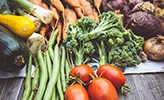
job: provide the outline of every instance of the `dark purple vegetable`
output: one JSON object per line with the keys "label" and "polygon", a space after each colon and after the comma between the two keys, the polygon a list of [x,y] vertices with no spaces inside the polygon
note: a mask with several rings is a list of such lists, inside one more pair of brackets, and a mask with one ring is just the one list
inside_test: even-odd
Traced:
{"label": "dark purple vegetable", "polygon": [[158,34],[164,34],[164,25],[163,25],[161,20],[157,17],[147,12],[137,11],[138,12],[133,12],[129,17],[126,22],[127,23],[126,27],[131,29],[136,35],[138,35],[142,36],[147,39],[148,38],[153,37],[151,36],[156,36]]}

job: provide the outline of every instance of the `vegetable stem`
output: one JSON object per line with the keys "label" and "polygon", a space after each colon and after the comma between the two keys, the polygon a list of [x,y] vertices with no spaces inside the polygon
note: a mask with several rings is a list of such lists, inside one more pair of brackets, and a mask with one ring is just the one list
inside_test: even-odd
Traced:
{"label": "vegetable stem", "polygon": [[32,89],[31,94],[28,100],[33,100],[33,97],[38,87],[39,77],[39,72],[38,63],[36,58],[34,58],[34,64],[36,68],[35,70],[34,77],[32,81]]}
{"label": "vegetable stem", "polygon": [[45,91],[48,79],[47,66],[46,68],[45,64],[42,53],[41,49],[39,49],[37,55],[38,60],[39,64],[40,72],[40,78],[39,87],[36,95],[34,99],[35,100],[41,100]]}
{"label": "vegetable stem", "polygon": [[60,54],[59,49],[59,45],[58,43],[55,45],[54,52],[55,57],[54,55],[53,66],[52,72],[53,74],[52,73],[51,78],[48,83],[47,88],[45,92],[44,99],[44,100],[48,99],[46,100],[50,100],[51,96],[52,98],[53,91],[55,87],[55,85],[59,76],[60,70]]}
{"label": "vegetable stem", "polygon": [[65,81],[66,77],[64,69],[65,69],[64,66],[65,68],[66,56],[66,51],[64,46],[61,47],[62,52],[61,63],[61,70],[60,68],[61,73],[62,87],[63,93],[66,89],[66,79]]}
{"label": "vegetable stem", "polygon": [[23,100],[27,100],[29,98],[31,91],[31,76],[32,62],[32,55],[30,54],[27,68],[26,73],[25,87],[24,93],[22,99]]}

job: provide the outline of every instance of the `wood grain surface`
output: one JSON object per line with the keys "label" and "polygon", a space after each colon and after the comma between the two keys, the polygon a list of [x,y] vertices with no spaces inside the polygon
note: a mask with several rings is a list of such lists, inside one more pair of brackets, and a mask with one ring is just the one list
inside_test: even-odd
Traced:
{"label": "wood grain surface", "polygon": [[[164,73],[158,73],[154,74],[144,74],[126,75],[127,83],[126,81],[126,85],[127,85],[132,89],[131,92],[124,95],[119,94],[119,100],[164,100]],[[0,100],[21,100],[24,88],[24,78],[12,78],[8,79],[0,79]]]}

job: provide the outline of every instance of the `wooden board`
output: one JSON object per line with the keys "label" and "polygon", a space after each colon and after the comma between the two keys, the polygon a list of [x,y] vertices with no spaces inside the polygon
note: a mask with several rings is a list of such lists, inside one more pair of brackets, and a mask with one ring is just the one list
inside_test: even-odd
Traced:
{"label": "wooden board", "polygon": [[[127,82],[126,85],[127,85],[133,90],[125,95],[123,95],[119,94],[119,100],[163,100],[164,96],[164,73],[159,73],[157,74],[140,74],[130,75],[126,75]],[[12,78],[10,79],[0,79],[0,100],[21,100],[24,88],[24,79],[22,78]]]}

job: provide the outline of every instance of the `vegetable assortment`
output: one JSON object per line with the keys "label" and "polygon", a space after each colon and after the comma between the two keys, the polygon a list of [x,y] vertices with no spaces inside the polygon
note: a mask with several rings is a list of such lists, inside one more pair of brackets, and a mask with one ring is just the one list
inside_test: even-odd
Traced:
{"label": "vegetable assortment", "polygon": [[[1,55],[0,62],[5,62],[0,68],[3,71],[18,71],[27,65],[27,69],[25,83],[25,89],[23,95],[22,100],[40,100],[44,99],[53,100],[101,100],[99,99],[108,100],[118,100],[120,92],[122,93],[131,92],[130,88],[126,84],[126,78],[123,73],[125,68],[137,65],[145,60],[141,53],[145,54],[150,60],[162,61],[163,54],[159,54],[159,50],[163,51],[163,32],[164,28],[163,19],[163,13],[159,12],[163,9],[161,5],[156,8],[152,3],[141,0],[66,0],[13,0],[4,5],[6,9],[0,9],[0,26],[0,37]],[[97,68],[95,71],[89,63],[98,63]],[[35,64],[35,70],[32,79],[31,70],[32,64]],[[162,34],[149,40],[147,39],[158,34]],[[14,65],[12,60],[19,60],[14,62]],[[11,58],[11,60],[6,60],[7,58]],[[19,55],[20,59],[16,59]],[[160,30],[156,30],[157,27]]]}
{"label": "vegetable assortment", "polygon": [[28,61],[29,57],[29,51],[27,45],[22,41],[24,40],[22,40],[16,36],[16,35],[6,28],[0,25],[0,56],[1,54],[0,59],[1,64],[0,66],[0,70],[3,71],[11,72],[18,71],[24,67]]}

